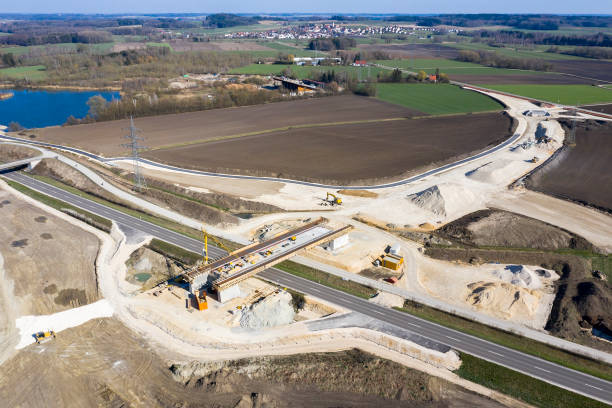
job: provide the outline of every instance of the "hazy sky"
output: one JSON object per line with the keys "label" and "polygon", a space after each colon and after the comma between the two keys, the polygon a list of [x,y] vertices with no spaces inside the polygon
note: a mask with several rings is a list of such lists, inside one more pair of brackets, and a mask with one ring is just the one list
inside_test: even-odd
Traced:
{"label": "hazy sky", "polygon": [[0,4],[0,13],[20,12],[25,13],[176,13],[186,12],[201,13],[226,12],[263,13],[280,12],[352,13],[448,13],[556,13],[579,14],[612,14],[612,4],[609,0],[577,2],[566,0],[502,0],[438,0],[434,1],[384,0],[309,0],[303,1],[269,0],[250,1],[238,0],[182,0],[178,1],[160,0],[100,0],[96,1],[78,0],[42,0],[18,1],[2,0]]}

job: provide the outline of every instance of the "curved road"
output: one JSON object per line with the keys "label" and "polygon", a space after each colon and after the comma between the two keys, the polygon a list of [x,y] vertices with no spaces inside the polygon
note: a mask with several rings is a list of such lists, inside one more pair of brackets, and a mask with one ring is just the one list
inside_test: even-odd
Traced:
{"label": "curved road", "polygon": [[[416,317],[368,302],[368,301],[296,276],[271,268],[259,274],[262,278],[299,291],[396,326],[436,342],[470,354],[597,400],[612,405],[612,383],[490,342],[436,324]],[[164,241],[181,247],[195,253],[202,253],[203,247],[202,242],[182,235],[70,193],[19,173],[10,173],[3,176],[42,193],[69,203],[90,212],[112,220],[119,224],[138,230]],[[226,255],[221,249],[209,246],[210,255],[217,257]]]}
{"label": "curved road", "polygon": [[[450,169],[494,153],[507,147],[518,140],[523,134],[516,133],[505,141],[498,145],[470,157],[457,161],[409,178],[394,182],[370,186],[346,186],[330,185],[289,179],[227,174],[186,169],[164,164],[141,158],[138,159],[140,163],[155,167],[162,169],[171,170],[195,175],[210,176],[233,179],[239,179],[280,182],[331,189],[372,190],[394,187],[403,185],[418,181],[430,176],[441,173]],[[94,160],[105,163],[109,163],[120,160],[133,160],[129,157],[105,158],[101,156],[79,149],[51,143],[32,141],[4,135],[0,135],[0,139],[20,142],[45,147],[58,149],[82,155]]]}

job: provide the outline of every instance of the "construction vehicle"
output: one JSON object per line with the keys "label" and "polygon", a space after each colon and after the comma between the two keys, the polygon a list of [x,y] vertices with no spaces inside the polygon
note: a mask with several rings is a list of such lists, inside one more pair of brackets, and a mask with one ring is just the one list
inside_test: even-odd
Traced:
{"label": "construction vehicle", "polygon": [[532,163],[537,163],[539,160],[540,159],[536,156],[535,156],[529,161]]}
{"label": "construction vehicle", "polygon": [[[334,194],[332,193],[327,192],[326,199],[326,201],[332,205],[341,205],[342,203],[342,199]],[[331,196],[331,200],[330,198]]]}
{"label": "construction vehicle", "polygon": [[208,309],[206,294],[207,293],[203,290],[199,290],[195,297],[197,306],[197,309],[200,311]]}
{"label": "construction vehicle", "polygon": [[217,246],[223,249],[228,253],[231,253],[232,251],[226,247],[223,243],[218,240],[213,236],[209,236],[203,225],[202,226],[202,230],[204,241],[204,242],[203,265],[207,265],[209,260],[208,251],[208,239],[209,237],[214,241]]}
{"label": "construction vehicle", "polygon": [[296,241],[296,236],[292,236],[288,239],[293,242],[294,241]]}
{"label": "construction vehicle", "polygon": [[37,343],[40,344],[44,343],[50,340],[55,338],[56,336],[55,332],[51,330],[47,331],[34,333],[34,337],[35,337]]}

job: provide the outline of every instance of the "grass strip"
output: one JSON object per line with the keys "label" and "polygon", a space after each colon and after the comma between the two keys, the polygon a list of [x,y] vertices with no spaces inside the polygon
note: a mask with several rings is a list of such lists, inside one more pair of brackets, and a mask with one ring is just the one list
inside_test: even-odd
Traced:
{"label": "grass strip", "polygon": [[285,261],[274,266],[283,271],[299,277],[313,281],[321,284],[350,294],[364,299],[368,299],[378,292],[376,290],[352,281],[344,280],[341,278],[313,268],[290,261]]}
{"label": "grass strip", "polygon": [[[99,197],[82,191],[46,176],[32,175],[27,175],[31,177],[81,197],[95,202],[124,213],[167,229],[200,241],[202,241],[202,232],[168,219],[152,215],[148,213],[123,206],[119,204],[111,202]],[[237,244],[219,237],[214,237],[230,249],[235,250],[241,246]]]}
{"label": "grass strip", "polygon": [[5,179],[7,184],[16,190],[42,203],[76,218],[94,227],[109,233],[112,226],[112,221],[76,207],[62,201],[38,192],[11,180]]}
{"label": "grass strip", "polygon": [[504,331],[420,304],[410,301],[406,301],[404,307],[395,309],[456,330],[524,353],[532,355],[557,364],[607,380],[612,382],[612,368],[605,363],[559,349],[526,337]]}
{"label": "grass strip", "polygon": [[454,372],[465,379],[539,407],[565,407],[598,408],[608,406],[603,403],[575,393],[507,368],[461,352],[462,366]]}
{"label": "grass strip", "polygon": [[174,148],[220,141],[246,137],[286,131],[293,129],[320,127],[326,127],[346,125],[385,122],[403,120],[409,119],[404,117],[400,117],[398,118],[375,119],[365,120],[318,123],[304,124],[287,126],[243,133],[196,140],[159,146],[148,149],[148,151],[153,151],[165,149]]}
{"label": "grass strip", "polygon": [[147,246],[150,249],[162,255],[177,261],[183,264],[188,265],[195,265],[198,261],[202,259],[202,255],[200,255],[177,246],[158,239],[154,237]]}

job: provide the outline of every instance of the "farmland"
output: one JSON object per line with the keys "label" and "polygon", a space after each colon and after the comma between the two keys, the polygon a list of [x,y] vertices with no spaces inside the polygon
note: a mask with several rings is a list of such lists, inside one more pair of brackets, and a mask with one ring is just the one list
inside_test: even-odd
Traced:
{"label": "farmland", "polygon": [[611,124],[604,124],[591,123],[587,125],[581,124],[576,128],[576,146],[566,147],[541,169],[530,177],[527,185],[532,189],[564,198],[576,201],[612,211],[612,176],[609,170],[610,151],[612,151]]}
{"label": "farmland", "polygon": [[375,78],[378,73],[388,73],[389,71],[385,69],[376,67],[366,68],[368,67],[342,66],[303,66],[276,64],[253,64],[242,67],[233,69],[228,73],[235,74],[268,75],[279,75],[285,69],[289,68],[296,77],[300,79],[307,79],[315,71],[324,72],[331,70],[337,73],[340,72],[346,73],[350,76],[357,78],[366,79],[369,73],[372,78]]}
{"label": "farmland", "polygon": [[500,141],[511,134],[511,121],[503,112],[430,118],[398,120],[370,123],[347,124],[290,129],[238,138],[144,152],[144,156],[153,160],[179,166],[220,172],[271,176],[338,184],[361,183],[400,178],[423,167],[442,164]]}
{"label": "farmland", "polygon": [[609,90],[587,85],[541,85],[535,84],[523,85],[519,84],[513,85],[498,85],[493,84],[484,86],[492,89],[542,100],[569,105],[593,104],[598,103],[612,102],[612,92]]}
{"label": "farmland", "polygon": [[[218,138],[239,136],[255,132],[263,132],[289,126],[298,126],[311,125],[314,120],[317,124],[413,117],[424,113],[371,98],[345,95],[334,97],[318,98],[251,106],[238,108],[230,108],[141,118],[136,120],[136,125],[143,130],[147,146],[151,148],[159,148],[164,146],[197,142]],[[128,125],[127,119],[66,127],[50,127],[31,132],[41,140],[78,147],[108,156],[115,156],[125,154],[127,150],[120,146],[124,130]]]}
{"label": "farmland", "polygon": [[44,80],[47,76],[45,67],[41,65],[35,66],[29,66],[6,68],[0,69],[0,79],[4,77],[10,79],[26,79],[32,81]]}
{"label": "farmland", "polygon": [[481,94],[464,90],[457,86],[445,84],[400,84],[382,83],[377,85],[377,98],[386,101],[431,114],[450,114],[489,111],[501,110],[502,106],[494,100]]}

